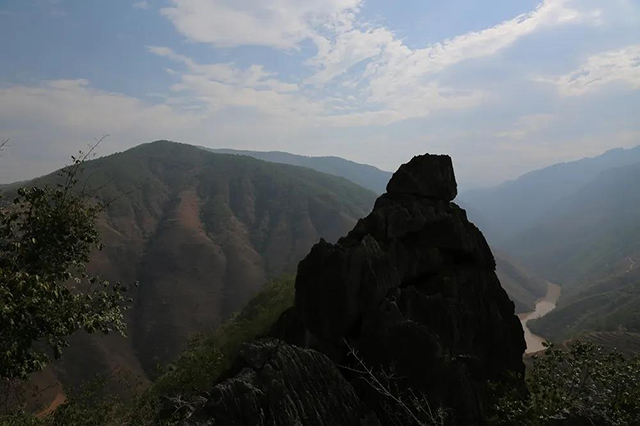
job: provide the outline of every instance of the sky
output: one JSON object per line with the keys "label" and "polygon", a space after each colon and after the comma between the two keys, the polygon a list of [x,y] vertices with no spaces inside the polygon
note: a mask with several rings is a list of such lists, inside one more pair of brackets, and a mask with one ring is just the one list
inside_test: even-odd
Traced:
{"label": "sky", "polygon": [[0,140],[10,139],[0,158],[0,184],[21,180],[47,173],[65,164],[71,155],[107,133],[99,153],[106,155],[161,138],[210,147],[284,151],[306,155],[335,155],[392,171],[415,155],[427,152],[451,154],[462,190],[493,185],[550,164],[597,155],[612,148],[640,146],[640,0],[109,0],[0,0]]}

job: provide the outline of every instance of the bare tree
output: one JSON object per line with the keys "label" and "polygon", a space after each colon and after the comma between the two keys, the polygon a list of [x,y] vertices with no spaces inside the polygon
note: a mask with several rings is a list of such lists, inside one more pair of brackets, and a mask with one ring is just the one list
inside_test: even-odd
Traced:
{"label": "bare tree", "polygon": [[394,383],[398,380],[393,371],[389,372],[384,370],[376,371],[365,363],[356,350],[345,340],[344,342],[349,350],[349,354],[357,363],[357,368],[343,367],[344,368],[356,373],[378,393],[383,397],[383,405],[390,419],[395,425],[402,426],[410,425],[419,426],[441,426],[445,424],[448,416],[447,411],[442,407],[433,410],[425,395],[409,389],[402,393]]}
{"label": "bare tree", "polygon": [[2,152],[4,147],[8,145],[9,139],[6,139],[1,142],[0,143],[0,153]]}

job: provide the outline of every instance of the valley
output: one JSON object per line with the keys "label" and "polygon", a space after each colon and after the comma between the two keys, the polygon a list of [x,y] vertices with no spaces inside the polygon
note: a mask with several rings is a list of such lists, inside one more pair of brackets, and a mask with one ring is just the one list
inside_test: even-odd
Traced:
{"label": "valley", "polygon": [[[93,255],[88,270],[114,280],[141,281],[133,296],[134,303],[127,315],[128,337],[75,334],[64,357],[34,379],[32,385],[50,390],[40,396],[39,413],[44,418],[66,402],[66,390],[77,386],[97,374],[132,374],[143,388],[162,386],[160,365],[174,365],[195,335],[210,335],[228,320],[234,322],[240,309],[247,315],[261,309],[261,288],[273,278],[305,269],[303,258],[320,238],[323,251],[336,242],[351,250],[354,239],[361,238],[365,248],[375,236],[381,240],[353,258],[371,256],[369,268],[384,268],[375,252],[385,240],[398,238],[423,220],[402,224],[403,217],[426,203],[435,203],[422,213],[444,208],[437,197],[454,198],[457,191],[448,174],[422,177],[425,181],[444,179],[443,188],[420,187],[422,181],[401,174],[375,202],[386,172],[333,158],[300,157],[276,153],[205,151],[197,147],[160,140],[128,151],[88,162],[83,175],[99,200],[112,200],[97,221],[106,247]],[[640,350],[640,330],[634,313],[640,308],[640,271],[636,266],[638,249],[630,235],[623,246],[610,250],[619,239],[594,237],[584,230],[594,226],[602,236],[615,225],[616,233],[633,227],[633,190],[613,191],[612,186],[633,180],[636,166],[628,166],[590,182],[556,204],[560,206],[514,237],[491,232],[500,227],[495,218],[462,195],[459,202],[469,213],[452,204],[437,215],[454,214],[451,219],[429,221],[416,254],[390,245],[387,260],[395,259],[412,287],[420,268],[404,262],[420,259],[438,269],[443,261],[451,264],[410,291],[400,303],[407,316],[426,320],[410,306],[418,302],[425,304],[417,312],[434,311],[439,319],[452,315],[438,301],[453,291],[440,282],[455,283],[469,279],[468,262],[473,258],[483,268],[494,269],[502,289],[490,291],[494,299],[511,298],[523,335],[523,352],[518,352],[513,335],[509,339],[514,351],[524,356],[544,351],[543,341],[564,343],[578,337],[631,355]],[[299,314],[283,314],[274,330],[278,337],[302,345],[291,321],[300,321]],[[310,324],[328,315],[311,313],[327,297],[324,285],[301,308]],[[460,229],[475,228],[465,222],[467,214],[489,233],[491,251],[482,237],[460,235]],[[377,176],[369,191],[348,180],[362,170]],[[589,205],[587,199],[594,188],[608,193],[607,201]],[[628,212],[610,225],[606,209],[618,205]],[[408,203],[405,186],[425,191],[426,197]],[[33,184],[56,184],[55,174],[33,180]],[[107,385],[116,393],[127,393],[113,378]],[[513,314],[508,303],[499,308],[505,318]],[[546,253],[543,239],[560,248]],[[589,206],[590,220],[583,219],[579,211]],[[336,176],[321,172],[337,164]],[[398,295],[389,294],[391,306],[399,302]],[[554,283],[555,278],[568,279],[562,287]],[[389,199],[400,204],[385,211]],[[587,270],[589,262],[607,266]],[[310,276],[323,277],[324,266]],[[375,204],[381,213],[367,214]],[[366,322],[382,321],[388,314],[382,315]],[[334,282],[338,278],[324,277],[322,283]],[[277,315],[269,315],[269,324],[276,322]],[[304,273],[302,281],[317,280]],[[441,336],[456,335],[444,329]],[[476,285],[488,286],[484,278]],[[336,262],[332,254],[325,262]],[[413,236],[403,242],[412,245]],[[326,271],[334,274],[343,267]],[[354,309],[346,305],[338,311]],[[311,168],[288,164],[302,163]],[[390,272],[375,272],[391,277]],[[335,309],[336,301],[327,302]]]}
{"label": "valley", "polygon": [[517,315],[520,319],[524,331],[524,335],[527,347],[525,353],[529,354],[545,350],[543,343],[549,340],[533,333],[532,333],[528,326],[529,321],[541,318],[553,311],[556,307],[561,294],[561,288],[558,284],[548,283],[548,287],[546,296],[536,302],[534,311]]}
{"label": "valley", "polygon": [[[516,179],[488,189],[471,191],[460,195],[460,201],[469,211],[470,217],[479,223],[498,258],[501,253],[506,253],[526,270],[536,271],[536,275],[547,281],[562,283],[562,296],[557,301],[555,309],[542,317],[534,316],[527,319],[527,331],[558,343],[599,333],[609,333],[608,342],[620,338],[620,347],[634,347],[627,343],[628,334],[640,332],[640,274],[636,265],[640,248],[640,195],[637,184],[640,180],[640,147],[635,148],[611,150],[599,156],[566,163],[561,163],[528,173]],[[517,305],[531,298],[531,292],[523,293],[520,289],[510,292]],[[511,285],[508,279],[502,281],[506,289]]]}

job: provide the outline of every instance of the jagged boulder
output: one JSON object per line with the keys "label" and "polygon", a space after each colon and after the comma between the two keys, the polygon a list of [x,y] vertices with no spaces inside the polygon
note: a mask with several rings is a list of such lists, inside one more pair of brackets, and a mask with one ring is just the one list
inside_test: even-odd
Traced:
{"label": "jagged boulder", "polygon": [[495,272],[495,262],[482,233],[468,221],[465,212],[450,201],[457,192],[450,157],[423,155],[402,166],[388,184],[388,192],[378,199],[371,214],[358,222],[354,230],[333,245],[321,240],[299,265],[296,283],[296,310],[308,332],[306,343],[324,352],[339,364],[348,364],[346,342],[357,349],[368,364],[381,369],[395,367],[402,386],[423,395],[434,404],[450,408],[455,417],[454,423],[467,425],[481,424],[484,415],[488,381],[502,381],[510,372],[524,374],[522,357],[525,347],[522,327],[514,313],[514,306],[501,286]]}
{"label": "jagged boulder", "polygon": [[380,426],[374,413],[361,402],[352,386],[325,355],[315,351],[296,347],[275,339],[265,339],[244,345],[231,373],[232,377],[214,387],[206,403],[182,425],[205,426],[335,426],[342,425],[365,426]]}
{"label": "jagged boulder", "polygon": [[448,201],[452,201],[457,195],[457,186],[453,170],[452,162],[450,157],[446,155],[422,155],[414,157],[410,163],[404,164],[394,173],[387,186],[387,193],[408,194],[422,197],[426,197]]}

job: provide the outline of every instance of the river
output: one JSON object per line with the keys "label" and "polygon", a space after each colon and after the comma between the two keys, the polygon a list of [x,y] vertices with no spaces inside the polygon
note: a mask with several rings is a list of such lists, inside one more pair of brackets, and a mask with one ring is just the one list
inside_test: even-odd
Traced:
{"label": "river", "polygon": [[526,345],[527,347],[525,352],[527,354],[541,351],[545,349],[543,345],[546,339],[531,332],[527,325],[530,320],[540,318],[547,314],[556,308],[557,302],[561,293],[561,288],[557,285],[549,282],[548,285],[547,294],[536,302],[535,311],[517,315],[520,318],[522,326],[524,330]]}

